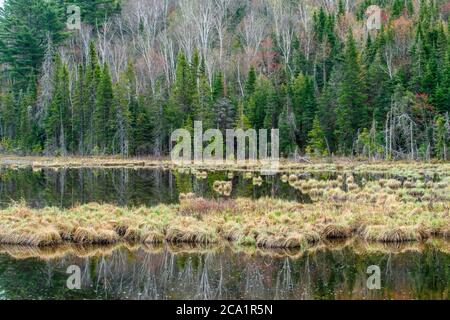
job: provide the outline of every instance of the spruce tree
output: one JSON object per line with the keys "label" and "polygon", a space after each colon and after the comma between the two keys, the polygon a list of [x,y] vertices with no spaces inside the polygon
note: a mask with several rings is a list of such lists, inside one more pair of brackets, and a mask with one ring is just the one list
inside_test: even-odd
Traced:
{"label": "spruce tree", "polygon": [[316,105],[314,93],[314,86],[311,78],[300,73],[292,83],[291,88],[293,110],[296,122],[296,126],[298,131],[297,136],[301,149],[305,150],[306,145],[308,138],[308,134],[311,129],[316,112]]}
{"label": "spruce tree", "polygon": [[53,98],[45,120],[46,148],[49,152],[65,155],[68,153],[68,149],[71,144],[72,139],[71,132],[71,113],[69,85],[69,73],[66,65],[62,63],[61,59],[57,55],[56,60],[55,74],[53,83],[54,89]]}
{"label": "spruce tree", "polygon": [[318,116],[316,116],[313,121],[312,128],[308,134],[308,145],[306,149],[308,153],[318,155],[316,156],[321,156],[326,154],[327,152],[327,148],[325,134],[323,130],[322,129]]}
{"label": "spruce tree", "polygon": [[94,114],[94,130],[96,145],[101,154],[109,153],[113,138],[114,119],[112,110],[113,100],[113,93],[112,82],[108,66],[105,62],[102,68],[100,82],[98,85],[96,93],[96,100]]}
{"label": "spruce tree", "polygon": [[0,63],[5,64],[8,68],[8,76],[13,79],[16,88],[26,90],[30,78],[38,75],[46,50],[48,39],[56,46],[60,44],[65,37],[63,30],[65,27],[65,15],[61,7],[56,1],[36,0],[9,0],[4,3],[3,8],[0,8]]}
{"label": "spruce tree", "polygon": [[338,86],[338,92],[336,114],[336,135],[341,152],[347,153],[350,150],[358,128],[366,127],[368,123],[367,109],[365,104],[366,98],[364,91],[364,86],[358,51],[351,29],[348,34],[341,70],[342,78]]}
{"label": "spruce tree", "polygon": [[251,66],[248,73],[246,82],[245,83],[244,93],[247,98],[251,96],[254,93],[256,84],[256,72],[254,67],[252,66]]}

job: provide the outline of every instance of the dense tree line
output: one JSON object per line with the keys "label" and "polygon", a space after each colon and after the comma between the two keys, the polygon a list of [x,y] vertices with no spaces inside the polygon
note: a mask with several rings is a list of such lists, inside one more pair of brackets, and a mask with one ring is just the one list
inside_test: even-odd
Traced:
{"label": "dense tree line", "polygon": [[[228,0],[198,1],[169,0],[85,1],[6,0],[0,15],[0,60],[2,72],[0,98],[0,152],[13,152],[22,154],[81,155],[117,154],[126,155],[167,155],[170,149],[170,133],[177,128],[193,129],[193,121],[203,121],[203,128],[279,129],[282,154],[359,155],[375,158],[448,159],[450,134],[450,28],[448,22],[450,7],[445,0],[301,1],[281,0],[247,1]],[[65,7],[71,3],[82,3],[82,30],[71,32],[65,30]],[[372,4],[381,5],[383,26],[379,31],[365,30],[365,10]]]}

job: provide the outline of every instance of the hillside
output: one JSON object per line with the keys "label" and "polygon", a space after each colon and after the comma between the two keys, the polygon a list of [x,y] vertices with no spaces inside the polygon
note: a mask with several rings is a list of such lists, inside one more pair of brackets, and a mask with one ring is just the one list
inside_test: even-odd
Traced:
{"label": "hillside", "polygon": [[[450,136],[449,112],[450,108],[450,2],[441,0],[375,0],[371,1],[317,0],[302,1],[284,0],[241,1],[237,0],[147,0],[107,1],[6,0],[0,14],[0,60],[2,73],[0,95],[0,152],[24,155],[167,155],[170,150],[170,134],[177,128],[193,129],[193,121],[203,121],[203,128],[280,129],[280,152],[287,157],[296,154],[330,155],[355,155],[380,159],[448,159]],[[67,7],[70,3],[81,6],[81,30],[66,29]],[[367,8],[375,4],[382,8],[380,30],[367,30]]]}

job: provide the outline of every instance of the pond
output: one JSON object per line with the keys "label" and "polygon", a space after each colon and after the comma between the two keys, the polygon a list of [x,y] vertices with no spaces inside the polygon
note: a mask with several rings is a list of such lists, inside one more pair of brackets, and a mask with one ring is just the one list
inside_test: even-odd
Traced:
{"label": "pond", "polygon": [[[246,251],[226,246],[215,248],[169,247],[151,248],[136,248],[121,246],[114,248],[87,248],[35,249],[16,247],[0,247],[0,299],[194,299],[411,299],[448,299],[450,283],[450,255],[434,247],[386,248],[379,250],[369,250],[358,245],[339,245],[329,245],[303,252]],[[367,268],[372,265],[379,266],[381,273],[381,289],[371,291],[367,286]],[[67,289],[68,266],[79,266],[81,278],[81,289]]]}
{"label": "pond", "polygon": [[[231,180],[233,185],[232,197],[241,197],[258,198],[267,196],[307,203],[311,202],[310,196],[281,181],[281,174],[270,176],[261,176],[263,182],[259,185],[254,183],[253,177],[260,177],[258,172],[244,172],[210,171],[203,177],[199,174],[193,174],[187,170],[166,170],[158,168],[61,168],[57,169],[45,168],[34,169],[30,167],[15,169],[0,166],[0,207],[5,207],[14,202],[25,201],[28,206],[36,208],[48,206],[69,207],[92,202],[116,204],[122,206],[138,206],[143,205],[150,206],[162,203],[168,204],[178,202],[180,193],[194,193],[198,196],[209,198],[217,197],[217,193],[213,189],[214,180]],[[344,173],[326,172],[307,172],[298,174],[299,178],[304,180],[313,179],[320,181],[332,180]],[[388,177],[386,174],[374,173],[353,174],[356,183],[360,186],[363,180],[370,181]],[[423,179],[437,180],[437,176],[424,176]],[[402,180],[406,178],[399,176],[394,178]]]}
{"label": "pond", "polygon": [[[323,243],[301,251],[278,251],[239,247],[226,244],[211,248],[178,246],[144,247],[123,244],[113,247],[84,247],[67,245],[51,248],[0,246],[0,299],[445,299],[449,299],[450,279],[450,266],[449,241],[438,239],[439,246],[432,245],[435,241],[431,239],[424,243],[414,243],[392,246],[380,244],[340,243]],[[232,197],[260,198],[265,196],[312,203],[312,197],[282,180],[281,175],[262,177],[262,183],[254,183],[258,173],[211,171],[205,174],[186,171],[149,168],[27,168],[14,169],[0,167],[0,208],[22,201],[34,208],[53,206],[67,208],[90,202],[109,203],[124,206],[133,206],[177,203],[181,194],[192,193],[205,198],[218,198],[213,186],[216,180],[232,181]],[[297,173],[299,179],[322,181],[344,181],[337,172]],[[367,267],[377,265],[381,272],[381,290],[370,290],[367,286]],[[81,290],[68,290],[66,283],[69,276],[66,271],[71,265],[78,266],[81,273]],[[351,176],[357,185],[389,176],[366,173]],[[423,176],[421,181],[440,181],[438,176]]]}
{"label": "pond", "polygon": [[[124,206],[136,206],[145,205],[149,206],[161,203],[177,203],[180,193],[194,192],[199,196],[210,198],[216,196],[212,186],[214,181],[228,179],[228,172],[209,172],[205,180],[192,174],[160,169],[132,168],[91,168],[61,169],[57,170],[49,169],[34,170],[29,167],[17,170],[9,169],[0,169],[0,206],[8,206],[11,202],[24,200],[29,206],[37,208],[47,206],[69,207],[90,202],[109,203]],[[234,186],[232,196],[253,197],[274,196],[292,200],[307,201],[300,193],[281,182],[278,176],[270,176],[264,177],[264,183],[260,186],[254,186],[252,179],[245,179],[244,174],[236,174],[232,179]]]}

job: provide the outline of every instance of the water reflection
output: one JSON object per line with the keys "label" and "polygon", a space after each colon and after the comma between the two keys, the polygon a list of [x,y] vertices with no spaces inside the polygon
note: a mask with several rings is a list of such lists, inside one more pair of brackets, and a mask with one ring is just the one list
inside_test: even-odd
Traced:
{"label": "water reflection", "polygon": [[[201,178],[189,173],[182,173],[175,171],[151,168],[104,168],[42,169],[34,170],[30,167],[16,170],[8,168],[0,168],[0,206],[4,207],[15,201],[25,200],[28,205],[34,207],[54,206],[63,207],[71,207],[85,203],[94,202],[133,206],[145,205],[149,206],[161,203],[174,203],[178,201],[180,193],[192,193],[209,198],[218,196],[213,189],[214,180],[227,180],[228,172],[209,172],[206,179]],[[242,196],[256,198],[264,196],[273,196],[291,200],[308,201],[306,197],[279,180],[277,176],[265,177],[264,182],[261,186],[254,186],[252,179],[246,179],[242,173],[233,177],[233,197]]]}
{"label": "water reflection", "polygon": [[[0,206],[9,206],[11,202],[24,200],[31,207],[43,207],[47,206],[70,207],[91,202],[107,203],[125,206],[155,205],[161,203],[176,203],[181,193],[187,194],[192,193],[205,198],[211,198],[220,196],[214,189],[214,181],[230,181],[232,185],[231,197],[239,197],[258,198],[267,196],[307,203],[313,202],[309,194],[283,183],[281,175],[259,177],[259,173],[216,171],[194,173],[189,170],[167,170],[159,168],[144,168],[140,167],[124,168],[37,168],[27,167],[16,169],[0,166]],[[300,173],[298,177],[305,180],[312,179],[319,181],[336,180],[342,173],[324,171],[320,172]],[[378,173],[352,174],[355,183],[361,186],[363,181],[377,180],[388,176]],[[341,181],[341,187],[345,188]]]}
{"label": "water reflection", "polygon": [[[97,299],[448,299],[450,284],[450,256],[447,242],[442,242],[444,248],[433,245],[413,244],[395,248],[378,245],[344,244],[319,246],[307,251],[286,252],[264,251],[248,248],[232,248],[227,245],[211,248],[170,247],[166,246],[157,248],[121,246],[106,248],[87,248],[72,246],[53,248],[0,247],[0,297],[10,299],[80,299],[84,298]],[[82,290],[66,290],[67,267],[74,264],[81,267]],[[379,265],[382,271],[382,290],[369,290],[366,286],[368,265]]]}

